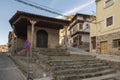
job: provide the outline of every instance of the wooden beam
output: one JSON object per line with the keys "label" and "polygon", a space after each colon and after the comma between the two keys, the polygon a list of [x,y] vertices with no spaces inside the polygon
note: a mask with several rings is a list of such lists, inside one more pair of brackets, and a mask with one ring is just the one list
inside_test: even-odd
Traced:
{"label": "wooden beam", "polygon": [[17,20],[13,22],[13,25],[17,23],[19,20],[23,18],[23,16],[20,16],[20,17],[16,19]]}
{"label": "wooden beam", "polygon": [[28,21],[33,20],[34,21],[41,22],[41,21],[50,23],[55,24],[64,25],[62,26],[67,26],[69,24],[62,22],[56,21],[46,20],[46,19],[34,18],[24,16],[21,18],[26,18]]}

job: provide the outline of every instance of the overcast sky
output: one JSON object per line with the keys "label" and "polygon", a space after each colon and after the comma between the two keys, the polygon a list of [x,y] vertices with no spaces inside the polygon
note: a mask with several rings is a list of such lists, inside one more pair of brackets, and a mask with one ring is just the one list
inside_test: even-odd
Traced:
{"label": "overcast sky", "polygon": [[[22,11],[38,14],[40,15],[53,17],[58,18],[62,18],[61,16],[53,14],[37,9],[23,4],[15,1],[16,0],[0,0],[0,45],[2,45],[8,43],[8,35],[9,31],[11,31],[12,30],[10,25],[9,23],[9,19],[15,14],[17,10]],[[43,7],[44,5],[45,9],[47,7],[52,8],[52,11],[54,8],[54,12],[55,11],[59,12],[58,11],[62,14],[67,15],[72,15],[76,13],[82,13],[86,14],[95,15],[95,9],[96,11],[95,7],[96,9],[95,5],[95,1],[93,0],[23,0],[26,1],[31,1],[37,3],[36,5],[39,6]]]}

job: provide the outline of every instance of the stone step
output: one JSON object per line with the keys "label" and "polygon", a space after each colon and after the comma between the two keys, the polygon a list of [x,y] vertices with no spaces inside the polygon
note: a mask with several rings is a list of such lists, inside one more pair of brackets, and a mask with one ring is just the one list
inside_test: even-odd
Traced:
{"label": "stone step", "polygon": [[41,54],[49,56],[66,56],[69,55],[67,56],[71,55],[67,52],[51,52],[41,53],[42,52],[38,53]]}
{"label": "stone step", "polygon": [[[65,60],[83,60],[96,59],[92,57],[85,57],[87,58],[83,57],[73,57],[68,54],[67,56],[67,54],[65,55],[59,56],[61,55],[57,54],[59,55],[53,54],[52,55],[51,54],[47,55],[43,54],[45,55],[37,53],[33,53],[33,56],[39,57],[37,56],[41,57],[42,56],[47,56],[52,60],[60,60],[58,61]],[[50,55],[51,55],[50,57],[49,55]]]}
{"label": "stone step", "polygon": [[47,62],[58,62],[56,63],[60,62],[64,62],[62,63],[69,62],[74,62],[78,61],[82,62],[83,61],[88,61],[86,62],[91,61],[101,61],[103,60],[95,59],[78,59],[80,60],[76,59],[67,59],[59,60],[55,60],[53,59],[52,61],[52,59]]}
{"label": "stone step", "polygon": [[62,52],[60,51],[65,52],[67,51],[64,49],[52,49],[46,48],[48,49],[40,48],[34,48],[36,49],[32,49],[32,51],[36,52],[40,51],[38,52]]}
{"label": "stone step", "polygon": [[83,80],[120,80],[120,73],[118,71],[117,73],[113,73],[100,76],[88,78],[82,79]]}
{"label": "stone step", "polygon": [[33,56],[35,60],[34,62],[37,62],[38,64],[51,72],[52,72],[53,76],[55,79],[53,80],[80,80],[86,78],[94,77],[113,73],[117,72],[115,70],[110,68],[106,62],[95,58],[95,56],[87,55],[83,55],[69,54],[69,52],[68,52],[64,49],[42,49],[36,48],[38,49],[33,49],[32,52],[33,52]]}
{"label": "stone step", "polygon": [[71,54],[71,56],[78,57],[91,57],[95,58],[96,57],[92,55],[88,55],[78,54]]}
{"label": "stone step", "polygon": [[19,56],[27,56],[27,54],[26,49],[23,49],[17,52],[18,57]]}
{"label": "stone step", "polygon": [[59,52],[53,52],[55,51],[51,52],[53,51],[50,52],[38,51],[39,54],[43,54],[52,53],[58,54],[59,53],[63,54],[61,53],[65,53],[65,54],[69,52],[61,52],[63,51]]}
{"label": "stone step", "polygon": [[87,59],[85,60],[90,59],[96,59],[92,57],[79,57],[68,55],[70,56],[51,56],[50,58],[54,60],[76,60]]}
{"label": "stone step", "polygon": [[55,70],[59,70],[72,69],[77,69],[84,68],[88,68],[101,67],[107,65],[106,63],[95,63],[97,64],[93,63],[91,64],[85,64],[79,65],[81,64],[71,65],[60,65],[52,66],[52,68],[55,72]]}
{"label": "stone step", "polygon": [[41,54],[33,53],[32,57],[34,57],[34,58],[39,60],[40,59],[46,59],[47,61],[48,58],[49,57]]}
{"label": "stone step", "polygon": [[33,54],[40,54],[48,56],[69,56],[71,54],[68,52],[33,52]]}
{"label": "stone step", "polygon": [[89,73],[85,73],[71,74],[63,74],[55,76],[56,78],[56,80],[80,80],[86,78],[95,77],[109,74],[115,73],[116,71],[112,69],[109,69],[105,70],[97,71]]}
{"label": "stone step", "polygon": [[48,62],[46,63],[51,64],[55,65],[54,64],[56,65],[57,64],[67,64],[78,63],[82,63],[86,64],[92,62],[93,63],[104,62],[101,60],[89,59],[82,59],[80,60],[48,60]]}
{"label": "stone step", "polygon": [[74,69],[70,69],[58,70],[57,70],[53,72],[57,75],[68,74],[73,74],[86,73],[90,73],[103,70],[110,69],[110,67],[108,66],[99,66],[101,67],[88,68],[83,68],[85,67],[77,69],[72,68]]}
{"label": "stone step", "polygon": [[68,66],[75,65],[80,65],[89,64],[102,63],[99,61],[88,61],[90,62],[85,61],[81,62],[82,61],[73,61],[69,62],[62,62],[56,63],[58,62],[54,63],[56,62],[47,62],[48,65],[53,66],[59,66],[70,65]]}

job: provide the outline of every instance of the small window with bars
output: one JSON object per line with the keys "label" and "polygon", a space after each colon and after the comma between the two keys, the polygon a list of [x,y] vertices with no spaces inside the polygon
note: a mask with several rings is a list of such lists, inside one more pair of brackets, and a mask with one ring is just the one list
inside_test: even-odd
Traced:
{"label": "small window with bars", "polygon": [[105,0],[105,8],[107,8],[113,5],[114,4],[114,0]]}
{"label": "small window with bars", "polygon": [[79,28],[80,30],[83,29],[83,24],[79,24]]}
{"label": "small window with bars", "polygon": [[117,40],[113,40],[113,48],[117,48],[120,47],[120,39],[115,39]]}
{"label": "small window with bars", "polygon": [[113,16],[106,18],[106,27],[108,27],[112,25],[113,25]]}

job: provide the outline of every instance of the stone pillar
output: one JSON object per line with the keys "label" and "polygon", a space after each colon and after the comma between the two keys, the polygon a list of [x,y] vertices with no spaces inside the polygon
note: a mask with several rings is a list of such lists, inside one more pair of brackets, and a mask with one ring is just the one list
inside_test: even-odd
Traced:
{"label": "stone pillar", "polygon": [[30,76],[33,80],[33,71],[32,58],[32,49],[34,46],[33,47],[34,43],[34,29],[36,22],[37,21],[30,20],[31,26],[31,42],[30,40],[31,45],[30,50],[30,54],[27,56],[29,57],[28,60],[28,65],[29,69],[28,76]]}
{"label": "stone pillar", "polygon": [[30,20],[31,26],[31,42],[30,40],[31,44],[31,48],[35,47],[33,46],[34,44],[34,29],[36,22],[37,21]]}
{"label": "stone pillar", "polygon": [[31,41],[31,45],[30,54],[32,58],[32,51],[31,50],[34,46],[33,47],[34,43],[34,30],[36,22],[37,21],[30,20],[31,26],[32,27],[31,30],[32,28],[31,33],[31,39],[30,43]]}

